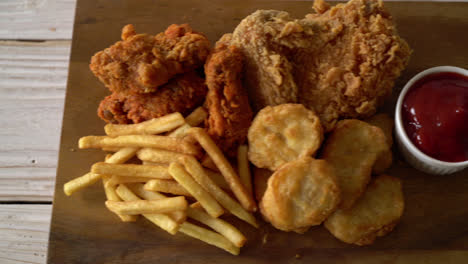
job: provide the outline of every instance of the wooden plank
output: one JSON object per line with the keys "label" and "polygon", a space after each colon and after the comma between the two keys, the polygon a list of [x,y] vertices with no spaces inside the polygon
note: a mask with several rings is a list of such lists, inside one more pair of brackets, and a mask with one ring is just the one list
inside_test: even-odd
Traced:
{"label": "wooden plank", "polygon": [[25,263],[32,263],[43,264],[46,260],[47,246],[51,209],[52,205],[45,205],[39,204],[35,205],[19,204],[21,205],[0,204],[0,263],[16,264]]}
{"label": "wooden plank", "polygon": [[68,71],[68,64],[71,41],[48,41],[40,43],[5,41],[0,41],[0,128],[0,181],[0,201],[10,200],[21,201],[52,201],[53,188],[63,108],[63,102]]}
{"label": "wooden plank", "polygon": [[48,39],[71,39],[75,7],[76,0],[2,0],[0,3],[0,26],[0,39],[9,39],[13,40],[28,39],[37,39],[41,40]]}

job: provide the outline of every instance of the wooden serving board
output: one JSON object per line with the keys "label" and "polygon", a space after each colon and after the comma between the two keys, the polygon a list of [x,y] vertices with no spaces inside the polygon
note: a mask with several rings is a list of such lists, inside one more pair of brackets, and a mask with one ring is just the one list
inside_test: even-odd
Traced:
{"label": "wooden serving board", "polygon": [[[395,163],[388,174],[399,177],[403,180],[406,208],[400,223],[392,233],[376,241],[372,246],[358,247],[340,242],[322,227],[313,228],[304,235],[277,231],[264,222],[258,230],[239,221],[233,220],[248,238],[248,242],[237,258],[219,249],[183,235],[172,236],[143,219],[133,223],[123,223],[103,206],[105,198],[101,183],[67,198],[63,192],[63,185],[66,181],[86,173],[94,162],[103,160],[105,154],[97,150],[77,150],[78,138],[87,135],[104,135],[103,122],[95,115],[99,102],[108,92],[89,70],[88,65],[91,56],[119,39],[122,26],[131,22],[136,26],[137,32],[159,33],[172,23],[190,23],[194,29],[203,32],[214,42],[225,32],[231,32],[242,19],[257,9],[282,9],[300,18],[309,12],[312,2],[298,1],[226,1],[178,0],[162,1],[140,0],[91,1],[79,0],[77,4],[67,92],[58,167],[49,246],[48,263],[64,264],[77,263],[305,263],[419,263],[468,263],[468,170],[450,176],[430,176],[417,171],[404,162],[395,149]],[[389,2],[385,4],[393,15],[400,33],[408,42],[414,51],[408,67],[396,84],[393,97],[382,109],[392,115],[397,95],[406,81],[418,72],[431,66],[450,65],[468,68],[468,3]]]}

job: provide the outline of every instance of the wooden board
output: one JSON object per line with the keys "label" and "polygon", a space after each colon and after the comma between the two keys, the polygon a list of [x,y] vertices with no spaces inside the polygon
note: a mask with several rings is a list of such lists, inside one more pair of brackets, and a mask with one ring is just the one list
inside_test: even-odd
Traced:
{"label": "wooden board", "polygon": [[[105,48],[119,39],[121,26],[133,22],[138,32],[158,33],[170,24],[188,22],[197,30],[204,32],[213,42],[225,32],[231,32],[242,18],[257,9],[283,9],[300,18],[310,10],[311,2],[293,1],[199,1],[193,0],[149,1],[118,0],[107,6],[101,1],[78,1],[63,125],[50,238],[48,261],[54,263],[279,263],[412,263],[416,261],[428,263],[465,263],[468,258],[468,170],[449,176],[429,176],[412,169],[396,154],[394,166],[389,173],[402,178],[406,202],[405,212],[401,222],[392,233],[368,247],[359,247],[345,244],[337,240],[322,227],[313,228],[304,235],[281,232],[263,223],[258,231],[243,223],[234,221],[248,237],[248,243],[241,251],[241,256],[235,257],[219,249],[181,235],[172,236],[152,226],[149,222],[142,220],[135,223],[123,223],[105,209],[102,187],[98,184],[71,197],[65,197],[62,187],[65,182],[87,172],[93,163],[103,159],[104,153],[92,150],[72,151],[81,135],[103,135],[103,122],[96,117],[96,109],[100,100],[108,93],[88,69],[89,58],[97,51]],[[391,113],[399,90],[407,80],[419,71],[436,65],[454,65],[468,68],[468,37],[465,33],[468,26],[468,3],[392,3],[385,4],[393,14],[400,33],[410,44],[414,51],[410,64],[397,83],[394,96],[383,109]]]}

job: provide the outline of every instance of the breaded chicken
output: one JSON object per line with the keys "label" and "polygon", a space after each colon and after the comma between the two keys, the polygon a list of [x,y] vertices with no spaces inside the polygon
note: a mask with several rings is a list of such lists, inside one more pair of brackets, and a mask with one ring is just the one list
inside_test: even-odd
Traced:
{"label": "breaded chicken", "polygon": [[203,79],[193,72],[191,72],[177,76],[168,83],[160,88],[155,92],[143,94],[128,94],[114,93],[102,100],[98,110],[98,115],[105,121],[109,123],[118,123],[122,124],[137,123],[154,118],[160,117],[173,112],[179,112],[184,115],[189,113],[198,106],[202,104],[206,96],[207,90]]}
{"label": "breaded chicken", "polygon": [[207,60],[205,67],[206,82],[208,90],[205,106],[208,110],[208,117],[205,124],[208,133],[222,150],[226,154],[232,157],[236,156],[237,147],[245,142],[247,136],[247,132],[252,120],[252,111],[249,104],[247,93],[242,84],[243,56],[237,47],[230,44],[231,40],[231,34],[226,34],[217,42],[215,48]]}
{"label": "breaded chicken", "polygon": [[157,88],[166,83],[175,75],[191,71],[203,65],[210,51],[210,44],[207,38],[203,35],[193,31],[191,27],[187,24],[179,25],[173,24],[167,28],[164,33],[160,33],[154,36],[146,34],[136,34],[133,25],[128,25],[123,28],[122,33],[122,41],[119,41],[108,48],[95,54],[91,60],[90,69],[112,92],[136,94],[154,92]]}
{"label": "breaded chicken", "polygon": [[375,113],[377,108],[391,93],[394,82],[406,65],[411,52],[407,43],[398,36],[390,14],[384,9],[382,1],[368,0],[354,0],[331,7],[322,0],[315,0],[314,7],[316,13],[310,14],[302,19],[294,19],[286,12],[271,10],[259,10],[244,19],[233,32],[233,43],[240,46],[246,58],[246,75],[245,82],[250,96],[255,102],[254,110],[258,111],[265,106],[287,103],[301,103],[317,112],[326,131],[331,131],[340,118],[366,118]]}

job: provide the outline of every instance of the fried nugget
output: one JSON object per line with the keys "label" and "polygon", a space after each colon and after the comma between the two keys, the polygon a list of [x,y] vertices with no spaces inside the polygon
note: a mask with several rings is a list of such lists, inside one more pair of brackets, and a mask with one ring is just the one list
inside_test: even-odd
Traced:
{"label": "fried nugget", "polygon": [[[393,143],[393,139],[392,135],[393,129],[393,123],[394,125],[393,119],[388,115],[383,113],[381,114],[377,114],[365,121],[370,124],[381,128],[385,135],[388,143],[389,147],[391,147]],[[373,169],[373,173],[378,175],[383,173],[387,169],[391,166],[393,159],[391,149],[381,154],[375,163]]]}
{"label": "fried nugget", "polygon": [[261,110],[254,119],[248,133],[249,151],[248,155],[251,162],[256,166],[262,168],[267,168],[271,170],[275,170],[282,165],[288,162],[302,157],[313,156],[319,147],[323,139],[323,130],[318,117],[314,111],[306,109],[302,104],[283,104],[274,107],[268,106]]}
{"label": "fried nugget", "polygon": [[353,119],[339,121],[336,128],[324,144],[322,157],[334,168],[342,193],[342,201],[339,207],[344,209],[350,208],[363,193],[371,177],[372,169],[378,157],[386,151],[389,151],[386,136],[380,128],[370,125],[362,121]]}
{"label": "fried nugget", "polygon": [[347,210],[339,209],[336,211],[325,221],[324,226],[336,237],[344,242],[360,245],[368,245],[373,243],[376,238],[388,234],[396,225],[403,214],[404,206],[404,199],[400,179],[386,175],[380,175],[372,181],[362,197],[358,200],[352,208]]}
{"label": "fried nugget", "polygon": [[340,200],[340,192],[337,181],[332,168],[325,160],[318,160],[308,157],[303,157],[301,159],[287,163],[280,167],[268,180],[268,185],[260,204],[260,210],[264,217],[276,228],[285,231],[293,231],[304,232],[308,227],[321,224],[336,208]]}

